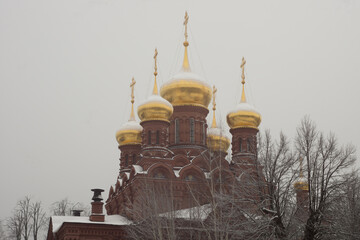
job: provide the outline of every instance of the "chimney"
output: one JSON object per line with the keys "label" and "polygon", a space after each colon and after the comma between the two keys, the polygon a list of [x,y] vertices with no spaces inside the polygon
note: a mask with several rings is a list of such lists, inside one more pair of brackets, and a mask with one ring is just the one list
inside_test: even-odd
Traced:
{"label": "chimney", "polygon": [[104,222],[105,218],[104,214],[103,213],[103,205],[104,203],[102,202],[103,198],[102,199],[101,193],[105,191],[102,189],[92,189],[90,190],[94,192],[93,199],[92,197],[93,202],[91,202],[92,210],[91,209],[90,221],[100,222]]}
{"label": "chimney", "polygon": [[72,215],[75,216],[80,216],[81,214],[82,211],[83,213],[83,210],[72,210]]}

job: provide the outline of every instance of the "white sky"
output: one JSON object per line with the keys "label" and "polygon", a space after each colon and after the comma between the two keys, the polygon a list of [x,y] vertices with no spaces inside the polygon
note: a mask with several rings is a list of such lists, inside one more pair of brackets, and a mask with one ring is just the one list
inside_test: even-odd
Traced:
{"label": "white sky", "polygon": [[32,196],[46,205],[66,197],[75,202],[90,203],[92,195],[89,189],[99,186],[107,191],[102,195],[106,199],[110,185],[114,184],[118,173],[119,153],[114,134],[128,118],[130,110],[130,94],[129,85],[132,75],[136,80],[136,105],[147,98],[152,90],[154,48],[158,47],[159,83],[164,83],[179,69],[183,53],[183,17],[186,9],[189,13],[190,63],[193,69],[205,78],[209,84],[217,86],[218,121],[227,127],[225,119],[227,112],[236,106],[240,99],[241,81],[240,65],[242,56],[246,58],[247,95],[249,100],[262,114],[261,130],[270,129],[276,136],[281,130],[292,139],[302,117],[308,114],[324,132],[334,131],[342,144],[352,143],[359,149],[360,144],[359,123],[360,83],[360,1],[352,0],[250,1],[211,1],[207,0],[187,1],[152,0],[0,0],[0,183],[1,190],[0,219],[8,217],[17,201],[26,195]]}

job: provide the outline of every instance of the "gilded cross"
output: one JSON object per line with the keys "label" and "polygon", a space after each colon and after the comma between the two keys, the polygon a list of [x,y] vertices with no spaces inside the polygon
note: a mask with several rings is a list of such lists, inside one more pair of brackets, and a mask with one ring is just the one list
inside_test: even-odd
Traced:
{"label": "gilded cross", "polygon": [[241,66],[240,66],[242,69],[242,77],[241,75],[242,79],[242,84],[245,84],[245,77],[244,72],[246,61],[244,57],[243,56]]}
{"label": "gilded cross", "polygon": [[155,70],[154,75],[157,76],[157,58],[158,52],[156,47],[155,50],[154,58],[155,62],[155,66],[154,68]]}
{"label": "gilded cross", "polygon": [[184,23],[183,23],[185,27],[185,43],[187,43],[188,34],[187,33],[187,26],[189,17],[187,11],[185,12]]}
{"label": "gilded cross", "polygon": [[136,82],[134,79],[134,77],[133,77],[130,85],[131,91],[131,103],[134,103],[134,86]]}
{"label": "gilded cross", "polygon": [[214,112],[216,109],[215,94],[217,91],[217,89],[214,84],[213,89],[213,108]]}

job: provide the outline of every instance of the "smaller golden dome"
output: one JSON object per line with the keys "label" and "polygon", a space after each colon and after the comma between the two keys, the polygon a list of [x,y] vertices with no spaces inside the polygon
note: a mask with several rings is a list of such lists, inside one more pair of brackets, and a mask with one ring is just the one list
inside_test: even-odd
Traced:
{"label": "smaller golden dome", "polygon": [[138,106],[138,115],[141,121],[143,122],[145,121],[156,120],[169,122],[169,120],[173,112],[173,106],[166,100],[158,95],[158,91],[156,78],[157,74],[157,55],[158,53],[156,48],[154,57],[155,61],[155,70],[154,75],[155,77],[153,91],[152,95],[144,102]]}
{"label": "smaller golden dome", "polygon": [[136,82],[135,81],[133,77],[130,87],[131,87],[131,101],[132,105],[131,108],[131,112],[129,121],[124,124],[117,132],[116,135],[116,139],[119,145],[119,146],[128,145],[134,145],[141,144],[142,140],[141,135],[143,129],[138,122],[135,121],[134,108],[134,86]]}
{"label": "smaller golden dome", "polygon": [[300,169],[299,173],[298,182],[297,180],[294,184],[294,188],[297,190],[302,190],[307,191],[309,190],[308,183],[305,177],[304,176],[303,171],[303,167],[302,162],[303,164],[303,159],[301,156],[299,160],[300,162]]}
{"label": "smaller golden dome", "polygon": [[117,132],[116,135],[116,139],[119,145],[119,146],[128,145],[134,145],[141,144],[142,140],[141,135],[143,128],[135,121],[130,120],[122,126]]}
{"label": "smaller golden dome", "polygon": [[230,140],[222,130],[217,127],[215,114],[216,106],[215,98],[215,94],[217,90],[214,85],[212,94],[213,98],[213,119],[212,123],[211,128],[208,129],[207,134],[207,144],[208,148],[212,151],[216,151],[227,152],[228,149],[230,145]]}
{"label": "smaller golden dome", "polygon": [[228,113],[227,116],[227,122],[229,126],[231,129],[242,128],[252,128],[257,129],[261,122],[261,116],[259,112],[251,105],[246,102],[245,91],[244,86],[245,82],[244,67],[246,62],[244,58],[243,57],[241,66],[242,70],[242,92],[241,101],[234,110]]}
{"label": "smaller golden dome", "polygon": [[221,129],[217,128],[209,128],[207,132],[207,144],[208,148],[212,151],[216,151],[227,152],[228,149],[230,145],[230,140]]}

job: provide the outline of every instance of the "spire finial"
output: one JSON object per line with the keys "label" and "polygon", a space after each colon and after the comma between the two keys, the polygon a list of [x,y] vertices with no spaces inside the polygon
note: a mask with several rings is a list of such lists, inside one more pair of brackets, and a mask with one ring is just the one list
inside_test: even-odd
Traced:
{"label": "spire finial", "polygon": [[244,103],[246,102],[245,92],[244,88],[245,82],[245,73],[244,75],[246,61],[244,57],[242,58],[242,62],[240,66],[242,69],[242,76],[241,74],[242,80],[242,91],[241,102]]}
{"label": "spire finial", "polygon": [[154,60],[155,62],[154,71],[155,69],[154,74],[154,82],[153,93],[154,95],[158,95],[158,90],[156,77],[157,75],[157,58],[158,52],[156,47],[155,49]]}
{"label": "spire finial", "polygon": [[188,41],[187,26],[189,17],[187,11],[185,13],[184,22],[185,30],[184,37],[185,35],[185,40],[183,44],[185,48],[183,64],[183,70],[186,71],[190,71],[189,61],[188,59],[187,48],[189,45]]}
{"label": "spire finial", "polygon": [[302,178],[304,177],[303,172],[303,159],[301,156],[299,160],[300,162],[300,168],[299,177]]}
{"label": "spire finial", "polygon": [[211,128],[215,128],[217,127],[215,114],[216,106],[215,95],[217,91],[217,89],[214,84],[213,89],[213,104],[212,102],[213,106],[213,119],[212,123]]}
{"label": "spire finial", "polygon": [[131,91],[131,101],[132,105],[131,108],[131,112],[129,121],[135,121],[134,108],[134,86],[136,82],[134,79],[134,77],[133,77],[130,85]]}

